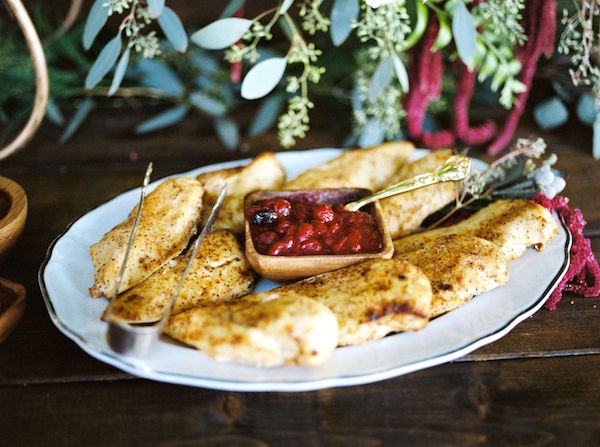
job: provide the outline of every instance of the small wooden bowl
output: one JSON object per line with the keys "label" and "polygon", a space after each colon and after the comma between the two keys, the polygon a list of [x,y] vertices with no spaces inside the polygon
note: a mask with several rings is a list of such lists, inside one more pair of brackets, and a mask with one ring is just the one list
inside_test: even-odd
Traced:
{"label": "small wooden bowl", "polygon": [[16,326],[20,319],[25,309],[26,302],[25,297],[26,294],[25,289],[22,285],[0,277],[0,344],[9,335]]}
{"label": "small wooden bowl", "polygon": [[[249,222],[245,218],[245,253],[250,264],[257,273],[268,279],[281,282],[299,279],[342,268],[371,259],[388,259],[392,257],[394,250],[392,240],[382,215],[380,204],[376,201],[373,205],[373,213],[383,240],[383,249],[376,253],[340,254],[289,256],[277,256],[265,255],[257,252],[252,239]],[[347,203],[370,194],[368,189],[328,189],[318,190],[321,197],[317,201],[322,203],[326,202]],[[248,194],[245,198],[245,209],[257,201],[277,196],[287,198],[315,194],[315,190],[293,190],[289,191],[259,191]]]}
{"label": "small wooden bowl", "polygon": [[14,245],[20,236],[24,228],[28,210],[27,199],[25,192],[17,183],[5,177],[0,177],[0,194],[3,194],[9,202],[7,214],[0,218],[0,260],[2,260]]}

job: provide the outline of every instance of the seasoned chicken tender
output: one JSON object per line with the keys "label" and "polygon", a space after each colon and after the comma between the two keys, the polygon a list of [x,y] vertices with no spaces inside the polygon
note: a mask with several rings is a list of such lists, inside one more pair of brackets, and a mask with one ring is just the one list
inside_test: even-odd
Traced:
{"label": "seasoned chicken tender", "polygon": [[400,167],[406,163],[415,147],[409,142],[403,141],[401,142],[390,142],[369,148],[349,150],[344,152],[339,156],[321,165],[311,168],[289,182],[283,188],[287,190],[302,189],[349,188],[366,188],[374,191],[380,189],[388,183],[390,178],[394,176]]}
{"label": "seasoned chicken tender", "polygon": [[[446,182],[428,186],[405,193],[389,197],[380,201],[383,216],[392,238],[396,238],[411,233],[421,225],[425,218],[454,200],[457,193],[457,186],[455,182]],[[388,183],[391,185],[418,175],[435,170],[454,154],[449,149],[434,151],[419,159],[403,166],[395,177]]]}
{"label": "seasoned chicken tender", "polygon": [[327,359],[337,344],[338,328],[336,318],[327,307],[310,298],[291,296],[283,296],[277,299],[270,295],[259,295],[246,299],[242,299],[230,305],[221,305],[195,308],[171,317],[165,328],[165,333],[182,342],[195,347],[207,355],[219,361],[229,361],[263,367],[271,367],[283,365],[318,365]]}
{"label": "seasoned chicken tender", "polygon": [[[195,232],[201,216],[203,191],[200,181],[190,178],[181,177],[167,180],[161,184],[145,198],[137,233],[129,255],[127,266],[118,293],[122,292],[141,282],[167,262],[180,254],[186,246],[190,238]],[[113,298],[115,284],[124,256],[137,208],[136,206],[127,219],[106,233],[100,241],[90,247],[90,252],[94,268],[94,283],[90,289],[91,296]]]}
{"label": "seasoned chicken tender", "polygon": [[430,283],[424,273],[414,266],[399,259],[378,259],[351,266],[335,271],[326,273],[277,288],[263,294],[274,299],[281,297],[309,297],[327,306],[337,317],[339,326],[338,345],[354,345],[381,338],[392,332],[415,331],[425,326],[429,318],[432,295]]}
{"label": "seasoned chicken tender", "polygon": [[430,280],[433,293],[431,308],[431,317],[437,316],[463,305],[479,294],[495,288],[508,282],[508,264],[500,248],[493,243],[477,237],[469,236],[448,235],[434,238],[424,243],[417,249],[401,253],[396,253],[396,257],[408,261],[421,269]]}
{"label": "seasoned chicken tender", "polygon": [[[245,257],[244,250],[234,235],[226,230],[218,230],[207,235],[200,245],[197,255],[184,282],[172,310],[174,314],[191,308],[195,306],[230,302],[250,292],[254,284],[255,275]],[[141,283],[119,295],[112,302],[112,319],[132,323],[145,323],[157,321],[161,317],[191,255],[190,250],[186,251],[168,263]]]}
{"label": "seasoned chicken tender", "polygon": [[497,245],[501,250],[507,261],[511,261],[523,255],[528,247],[532,246],[539,251],[558,234],[558,224],[546,208],[532,201],[524,199],[516,199],[512,200],[497,200],[456,225],[424,232],[393,241],[396,253],[406,252],[422,246],[427,242],[439,236],[453,234],[475,236],[485,239]]}
{"label": "seasoned chicken tender", "polygon": [[257,156],[246,166],[207,172],[199,175],[197,179],[205,189],[204,201],[206,210],[203,214],[203,221],[206,221],[224,183],[228,185],[227,195],[213,227],[215,229],[226,229],[241,235],[244,231],[244,206],[243,201],[246,194],[259,190],[275,190],[280,188],[285,180],[285,172],[273,153],[266,152]]}

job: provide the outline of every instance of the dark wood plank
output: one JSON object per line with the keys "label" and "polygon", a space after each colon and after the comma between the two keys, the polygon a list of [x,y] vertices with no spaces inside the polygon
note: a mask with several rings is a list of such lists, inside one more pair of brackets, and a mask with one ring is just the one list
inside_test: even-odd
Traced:
{"label": "dark wood plank", "polygon": [[600,355],[564,358],[450,364],[370,385],[303,393],[232,393],[182,387],[139,380],[127,382],[35,386],[26,388],[10,387],[0,388],[3,415],[0,422],[3,443],[7,445],[59,445],[63,446],[144,445],[171,446],[346,446],[449,445],[464,446],[489,445],[595,445],[600,437],[600,426],[595,415],[600,409],[600,383],[593,371],[600,369]]}

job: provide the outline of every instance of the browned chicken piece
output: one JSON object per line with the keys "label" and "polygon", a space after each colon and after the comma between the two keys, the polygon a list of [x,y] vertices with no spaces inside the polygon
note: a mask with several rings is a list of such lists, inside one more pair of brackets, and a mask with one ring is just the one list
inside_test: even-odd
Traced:
{"label": "browned chicken piece", "polygon": [[335,271],[326,273],[274,289],[261,295],[275,297],[308,297],[316,300],[331,309],[337,318],[339,326],[338,345],[354,345],[381,338],[392,332],[420,330],[429,320],[431,297],[431,287],[428,279],[417,267],[400,260],[386,259],[368,261]]}
{"label": "browned chicken piece", "polygon": [[[245,256],[243,248],[234,235],[226,230],[217,230],[207,235],[200,245],[199,250],[172,310],[174,314],[191,308],[195,306],[230,302],[250,292],[254,284],[255,276]],[[190,249],[168,263],[140,284],[120,294],[112,303],[112,319],[132,323],[145,323],[157,321],[161,317],[190,257]]]}
{"label": "browned chicken piece", "polygon": [[532,246],[539,251],[558,234],[558,224],[546,208],[532,201],[524,199],[516,199],[512,200],[497,200],[456,225],[415,234],[394,241],[395,253],[401,253],[413,250],[422,246],[429,241],[439,236],[453,234],[475,236],[485,239],[497,245],[501,250],[507,261],[511,261],[523,255],[528,247]]}
{"label": "browned chicken piece", "polygon": [[[457,186],[455,182],[446,182],[425,187],[412,191],[387,198],[380,201],[382,212],[392,238],[396,238],[411,233],[420,227],[425,218],[454,200],[457,193]],[[413,162],[403,166],[396,177],[388,183],[393,184],[421,174],[432,171],[443,164],[446,160],[452,156],[453,152],[449,149],[435,151]]]}
{"label": "browned chicken piece", "polygon": [[[146,196],[135,240],[131,249],[126,269],[118,293],[122,292],[141,282],[167,262],[180,254],[186,246],[190,238],[196,231],[202,211],[203,188],[196,179],[182,177],[167,180]],[[90,252],[94,268],[94,283],[89,290],[92,297],[114,298],[116,281],[124,256],[137,208],[137,205],[127,219],[106,233],[100,241],[90,247]]]}
{"label": "browned chicken piece", "polygon": [[474,296],[502,285],[508,283],[508,264],[500,248],[491,242],[477,237],[469,236],[445,235],[429,240],[414,250],[397,254],[395,256],[413,264],[421,269],[430,280],[433,293],[431,308],[431,318],[440,315],[456,308],[470,301]]}
{"label": "browned chicken piece", "polygon": [[287,296],[278,297],[259,294],[230,304],[195,308],[171,317],[165,328],[165,333],[182,342],[195,347],[207,355],[219,361],[229,361],[263,367],[273,367],[283,365],[303,365],[312,366],[320,364],[326,360],[337,345],[338,328],[336,318],[328,308],[314,300],[305,297]]}
{"label": "browned chicken piece", "polygon": [[197,178],[205,190],[204,200],[205,204],[205,211],[203,215],[203,222],[207,219],[211,209],[216,201],[223,184],[228,183],[227,195],[222,206],[217,219],[214,224],[213,229],[226,229],[241,235],[244,231],[244,206],[243,201],[246,194],[259,190],[278,190],[285,181],[285,172],[273,153],[265,152],[256,157],[246,166],[213,171],[201,174]]}
{"label": "browned chicken piece", "polygon": [[275,366],[283,364],[315,365],[324,361],[336,345],[353,345],[380,338],[392,332],[421,329],[428,322],[432,295],[429,279],[418,268],[400,259],[369,261],[279,287],[270,291],[247,296],[229,305],[197,307],[173,316],[165,328],[165,333],[180,341],[194,346],[210,356],[223,361],[233,361],[260,366]]}
{"label": "browned chicken piece", "polygon": [[415,147],[409,142],[403,141],[401,142],[391,142],[368,148],[345,151],[339,156],[321,165],[311,168],[289,182],[283,187],[287,190],[302,189],[349,188],[366,188],[374,191],[382,188],[407,161]]}

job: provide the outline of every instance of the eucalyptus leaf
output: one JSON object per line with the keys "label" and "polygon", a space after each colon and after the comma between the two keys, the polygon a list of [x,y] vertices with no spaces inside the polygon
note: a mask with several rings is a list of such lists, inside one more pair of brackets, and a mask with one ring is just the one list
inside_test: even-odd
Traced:
{"label": "eucalyptus leaf", "polygon": [[577,102],[576,108],[576,112],[579,119],[585,124],[590,126],[594,123],[599,108],[596,103],[594,96],[588,93],[583,93],[580,97]]}
{"label": "eucalyptus leaf", "polygon": [[508,69],[505,64],[500,64],[497,68],[495,73],[492,79],[491,87],[492,91],[496,92],[501,85],[508,79],[509,75]]}
{"label": "eucalyptus leaf", "polygon": [[479,70],[478,79],[480,83],[493,73],[494,73],[498,65],[498,60],[496,56],[493,52],[489,52],[486,56],[482,66]]}
{"label": "eucalyptus leaf", "polygon": [[283,18],[279,18],[281,19],[278,19],[278,24],[280,28],[285,35],[288,40],[291,41],[293,37],[293,32],[288,21]]}
{"label": "eucalyptus leaf", "polygon": [[126,72],[129,60],[130,53],[130,49],[128,47],[122,55],[116,67],[112,82],[107,96],[112,96],[117,90],[121,84]]}
{"label": "eucalyptus leaf", "polygon": [[551,130],[564,124],[568,120],[569,114],[567,109],[563,102],[556,96],[555,96],[537,105],[534,109],[534,117],[537,124],[544,130]]}
{"label": "eucalyptus leaf", "polygon": [[176,50],[182,53],[186,51],[188,44],[188,37],[181,21],[175,12],[170,7],[164,7],[164,10],[157,20],[160,27],[170,43]]}
{"label": "eucalyptus leaf", "polygon": [[440,128],[434,117],[433,117],[431,113],[427,112],[426,112],[424,116],[423,123],[423,131],[431,133],[436,132],[441,129]]}
{"label": "eucalyptus leaf", "polygon": [[394,70],[394,64],[391,56],[387,56],[380,61],[371,79],[367,95],[369,102],[374,102],[377,97],[390,83],[392,79]]}
{"label": "eucalyptus leaf", "polygon": [[193,50],[190,50],[191,55],[190,59],[193,63],[197,69],[199,69],[202,73],[209,74],[217,72],[220,68],[218,60],[212,54],[205,51],[199,48],[194,47]]}
{"label": "eucalyptus leaf", "polygon": [[266,98],[258,109],[256,114],[248,130],[248,135],[252,137],[262,134],[271,128],[275,123],[281,111],[286,96],[282,94],[277,94]]}
{"label": "eucalyptus leaf", "polygon": [[164,61],[155,59],[140,59],[137,64],[137,68],[141,73],[141,77],[140,81],[144,86],[157,89],[168,95],[174,96],[178,96],[182,94],[184,90],[184,85],[177,75]]}
{"label": "eucalyptus leaf", "polygon": [[344,140],[343,139],[342,146],[347,148],[352,147],[354,147],[358,139],[358,135],[354,133],[351,133],[353,134],[349,134]]}
{"label": "eucalyptus leaf", "polygon": [[355,84],[353,90],[352,89],[351,100],[352,108],[355,113],[358,112],[362,112],[363,110],[363,103],[361,97],[361,93],[360,89],[356,83]]}
{"label": "eucalyptus leaf", "polygon": [[180,105],[170,108],[151,118],[139,124],[134,131],[137,134],[142,134],[147,133],[175,125],[183,120],[186,116],[189,110],[187,106]]}
{"label": "eucalyptus leaf", "polygon": [[436,15],[438,20],[439,25],[439,29],[435,42],[434,40],[433,48],[437,50],[445,48],[452,40],[452,32],[449,24],[447,20],[444,15],[436,11]]}
{"label": "eucalyptus leaf", "polygon": [[152,17],[155,18],[159,17],[162,14],[165,7],[165,0],[147,0],[148,9],[149,9]]}
{"label": "eucalyptus leaf", "polygon": [[245,1],[246,0],[231,0],[225,8],[219,18],[221,19],[230,17],[234,14],[244,5]]}
{"label": "eucalyptus leaf", "polygon": [[393,54],[392,57],[394,68],[398,79],[404,92],[409,92],[409,79],[407,71],[405,66],[399,57],[395,54]]}
{"label": "eucalyptus leaf", "polygon": [[78,108],[71,118],[60,138],[59,141],[60,144],[66,143],[74,134],[78,129],[87,117],[92,109],[94,105],[93,100],[89,97],[87,97],[80,103]]}
{"label": "eucalyptus leaf", "polygon": [[49,99],[47,104],[46,113],[46,117],[55,125],[60,127],[64,125],[65,120],[60,109],[54,100]]}
{"label": "eucalyptus leaf", "polygon": [[420,0],[415,0],[414,4],[416,8],[416,22],[413,28],[411,33],[406,37],[402,45],[402,51],[405,51],[411,48],[420,40],[424,33],[427,27],[429,15],[429,8],[424,1]]}
{"label": "eucalyptus leaf", "polygon": [[456,5],[453,16],[452,23],[452,30],[458,54],[463,63],[470,68],[473,67],[476,48],[476,43],[477,33],[473,17],[463,2],[459,1]]}
{"label": "eucalyptus leaf", "polygon": [[384,139],[384,131],[382,126],[380,122],[372,117],[365,125],[362,129],[358,141],[358,145],[361,147],[368,147],[376,145],[381,143]]}
{"label": "eucalyptus leaf", "polygon": [[229,151],[233,151],[237,149],[239,145],[239,132],[237,124],[231,119],[226,117],[222,117],[214,120],[214,127],[218,137],[222,143]]}
{"label": "eucalyptus leaf", "polygon": [[197,91],[190,94],[190,101],[194,107],[209,115],[218,117],[224,115],[226,111],[226,106],[220,101],[201,92]]}
{"label": "eucalyptus leaf", "polygon": [[282,16],[284,14],[287,12],[294,2],[294,0],[283,0],[279,12]]}
{"label": "eucalyptus leaf", "polygon": [[331,22],[330,33],[332,41],[335,46],[340,46],[348,37],[352,29],[353,22],[357,20],[359,13],[359,5],[358,0],[335,0],[331,12]]}
{"label": "eucalyptus leaf", "polygon": [[257,64],[250,70],[242,81],[241,90],[241,96],[246,99],[256,99],[265,96],[274,89],[282,78],[287,64],[287,59],[280,57],[265,60]]}
{"label": "eucalyptus leaf", "polygon": [[488,53],[486,45],[484,41],[484,40],[479,37],[476,40],[476,46],[475,55],[473,63],[473,67],[479,67],[483,63],[484,59]]}
{"label": "eucalyptus leaf", "polygon": [[224,18],[216,21],[206,26],[192,34],[191,39],[195,44],[203,48],[215,50],[227,48],[237,42],[246,32],[252,24],[252,20],[241,18]]}
{"label": "eucalyptus leaf", "polygon": [[96,37],[108,20],[108,8],[103,5],[106,0],[96,0],[93,4],[86,19],[82,36],[82,42],[83,46],[86,50],[90,49]]}
{"label": "eucalyptus leaf", "polygon": [[122,47],[121,38],[120,34],[119,34],[110,40],[102,50],[88,73],[85,82],[85,88],[90,89],[96,86],[112,68],[116,62]]}

